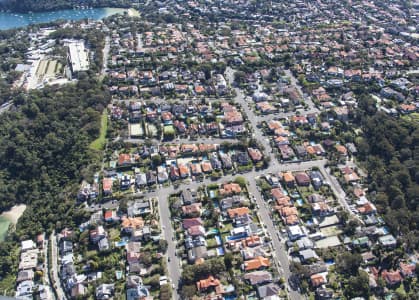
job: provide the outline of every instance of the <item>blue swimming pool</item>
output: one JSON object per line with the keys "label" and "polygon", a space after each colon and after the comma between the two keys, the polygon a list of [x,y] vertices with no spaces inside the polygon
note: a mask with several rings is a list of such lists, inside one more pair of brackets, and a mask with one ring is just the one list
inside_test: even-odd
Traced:
{"label": "blue swimming pool", "polygon": [[295,201],[297,202],[299,206],[302,206],[304,203],[302,199],[300,198]]}
{"label": "blue swimming pool", "polygon": [[120,242],[115,242],[115,246],[118,247],[123,247],[127,245],[127,242],[125,241],[118,241]]}
{"label": "blue swimming pool", "polygon": [[224,248],[223,247],[219,247],[215,250],[217,251],[217,255],[220,256],[224,255],[225,251],[224,253]]}
{"label": "blue swimming pool", "polygon": [[[216,197],[215,195],[215,191],[214,190],[210,190],[209,193],[210,198],[212,199]],[[214,202],[215,204],[215,201]]]}
{"label": "blue swimming pool", "polygon": [[226,237],[227,241],[233,241],[242,239],[247,237],[247,233],[241,233],[243,234],[232,236],[228,236]]}
{"label": "blue swimming pool", "polygon": [[217,245],[222,245],[222,239],[220,235],[217,235],[214,237],[217,243]]}

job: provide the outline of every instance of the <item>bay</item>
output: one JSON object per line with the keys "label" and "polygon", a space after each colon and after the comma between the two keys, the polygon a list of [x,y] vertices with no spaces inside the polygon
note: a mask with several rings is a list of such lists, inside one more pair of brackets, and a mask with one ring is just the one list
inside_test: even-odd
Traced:
{"label": "bay", "polygon": [[116,14],[123,14],[124,12],[128,12],[128,9],[116,8],[93,8],[91,9],[77,9],[61,10],[46,12],[40,12],[24,14],[5,12],[0,12],[0,30],[10,29],[20,27],[26,26],[30,24],[35,24],[49,22],[60,19],[69,20],[79,20],[87,18],[89,19],[98,20]]}

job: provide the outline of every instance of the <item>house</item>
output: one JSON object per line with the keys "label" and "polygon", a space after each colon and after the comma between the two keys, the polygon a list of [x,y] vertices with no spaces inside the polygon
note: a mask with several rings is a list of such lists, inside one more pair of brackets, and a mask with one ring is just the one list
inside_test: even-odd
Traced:
{"label": "house", "polygon": [[265,257],[268,255],[267,251],[262,247],[254,246],[256,247],[246,247],[240,251],[244,260],[246,261],[249,260],[254,259],[260,256]]}
{"label": "house", "polygon": [[327,204],[324,202],[316,202],[311,204],[312,210],[313,215],[323,217],[325,217],[329,215],[334,213],[332,208]]}
{"label": "house", "polygon": [[323,300],[327,300],[334,299],[334,295],[333,290],[319,287],[316,290],[316,299]]}
{"label": "house", "polygon": [[201,236],[205,236],[206,232],[204,227],[201,225],[196,225],[188,228],[187,231],[188,235],[192,237]]}
{"label": "house", "polygon": [[104,218],[105,222],[115,222],[113,221],[119,220],[119,216],[118,218],[116,211],[112,210],[106,210],[104,214]]}
{"label": "house", "polygon": [[107,234],[103,226],[99,226],[95,229],[90,230],[90,239],[92,243],[98,243],[99,241],[107,236]]}
{"label": "house", "polygon": [[98,245],[99,251],[104,251],[109,250],[110,247],[108,239],[106,237],[104,238],[100,240],[99,239]]}
{"label": "house", "polygon": [[59,245],[59,252],[61,256],[63,256],[69,253],[72,253],[73,249],[73,243],[70,241],[64,240],[60,240]]}
{"label": "house", "polygon": [[71,289],[71,297],[74,298],[81,298],[85,295],[87,290],[84,284],[80,283],[76,283]]}
{"label": "house", "polygon": [[191,163],[190,166],[191,171],[192,175],[197,176],[202,174],[202,172],[201,165],[197,163]]}
{"label": "house", "polygon": [[200,280],[196,283],[197,288],[199,292],[205,291],[211,288],[215,288],[221,285],[221,284],[220,280],[216,279],[211,274],[208,278]]}
{"label": "house", "polygon": [[210,161],[202,161],[201,166],[202,171],[207,174],[212,172],[213,170],[213,169],[212,165]]}
{"label": "house", "polygon": [[261,256],[257,257],[257,258],[250,260],[244,262],[244,270],[247,271],[259,270],[262,269],[267,268],[270,266],[270,262],[269,259]]}
{"label": "house", "polygon": [[204,246],[196,246],[198,247],[194,247],[188,250],[188,261],[193,264],[194,263],[198,260],[205,259],[209,256],[208,255],[207,248]]}
{"label": "house", "polygon": [[318,171],[310,171],[309,174],[312,184],[315,190],[319,190],[323,183],[323,178],[322,174]]}
{"label": "house", "polygon": [[254,163],[261,161],[263,159],[263,155],[259,149],[255,148],[248,148],[248,153],[250,157]]}
{"label": "house", "polygon": [[128,154],[121,153],[120,155],[119,153],[118,162],[118,166],[123,166],[130,165],[131,163],[131,156]]}
{"label": "house", "polygon": [[122,220],[121,226],[123,231],[127,233],[130,233],[137,229],[140,229],[144,227],[144,220],[141,218],[135,218],[123,217]]}
{"label": "house", "polygon": [[29,270],[22,270],[18,272],[18,277],[17,275],[16,283],[18,283],[26,281],[32,281],[34,278],[34,271],[31,269],[27,269]]}
{"label": "house", "polygon": [[282,172],[282,177],[285,184],[289,187],[293,187],[295,183],[295,179],[291,172],[284,172],[283,174]]}
{"label": "house", "polygon": [[[213,155],[211,155],[210,160],[211,165],[214,170],[218,171],[222,169],[222,164],[220,160],[218,158],[216,153],[213,153]],[[231,169],[231,166],[230,167]]]}
{"label": "house", "polygon": [[299,225],[295,225],[291,226],[288,226],[287,230],[288,236],[291,241],[295,241],[302,237],[306,236],[302,229]]}
{"label": "house", "polygon": [[283,160],[289,160],[296,156],[295,155],[294,150],[288,145],[278,145],[278,148],[280,152],[281,156]]}
{"label": "house", "polygon": [[311,249],[303,249],[305,250],[300,250],[298,253],[299,258],[300,258],[303,263],[308,263],[314,260],[317,261],[319,258],[315,251]]}
{"label": "house", "polygon": [[249,157],[247,153],[245,152],[237,152],[234,156],[236,162],[240,165],[244,166],[249,164]]}
{"label": "house", "polygon": [[157,179],[159,183],[163,183],[167,181],[169,177],[169,176],[165,167],[163,166],[158,166],[157,169]]}
{"label": "house", "polygon": [[222,211],[224,211],[233,207],[234,206],[238,206],[243,204],[247,201],[246,200],[244,197],[237,195],[233,195],[233,196],[225,198],[221,200],[220,201],[220,207]]}
{"label": "house", "polygon": [[412,264],[408,264],[401,262],[399,264],[399,268],[401,273],[405,278],[408,277],[414,277],[415,275],[416,268],[416,264],[410,263]]}
{"label": "house", "polygon": [[183,219],[182,222],[182,227],[186,230],[193,226],[202,226],[203,224],[203,222],[201,218],[190,218],[186,219]]}
{"label": "house", "polygon": [[121,179],[120,182],[120,189],[122,190],[126,190],[130,188],[131,184],[131,177],[128,175],[124,174]]}
{"label": "house", "polygon": [[188,188],[185,190],[183,190],[181,195],[182,205],[189,205],[196,202],[197,194],[198,193],[194,190],[192,190]]}
{"label": "house", "polygon": [[381,245],[388,248],[393,248],[397,245],[397,241],[394,237],[393,235],[389,234],[388,235],[380,236],[378,240]]}
{"label": "house", "polygon": [[342,172],[344,176],[345,181],[347,184],[359,181],[360,179],[356,172],[351,168],[349,166],[345,166],[342,170]]}
{"label": "house", "polygon": [[228,209],[227,212],[231,220],[232,219],[245,215],[248,215],[250,212],[249,208],[245,207],[237,207],[239,208]]}
{"label": "house", "polygon": [[296,144],[295,149],[299,158],[303,158],[307,156],[308,153],[306,149],[303,145],[297,145]]}
{"label": "house", "polygon": [[252,286],[264,284],[272,282],[272,275],[270,272],[266,271],[256,271],[249,273],[245,274],[243,278],[251,284]]}
{"label": "house", "polygon": [[112,178],[103,178],[102,183],[104,196],[110,196],[112,194],[112,190],[113,182]]}
{"label": "house", "polygon": [[220,153],[220,158],[222,162],[222,164],[225,169],[231,169],[233,166],[232,162],[231,157],[229,154],[225,153]]}
{"label": "house", "polygon": [[238,194],[241,193],[241,188],[239,184],[235,183],[226,183],[222,185],[222,188],[220,188],[219,193],[222,196],[226,196],[234,194]]}
{"label": "house", "polygon": [[24,252],[35,249],[36,247],[36,245],[34,241],[30,240],[25,240],[21,242],[21,252]]}
{"label": "house", "polygon": [[132,201],[128,203],[127,209],[127,213],[129,217],[133,217],[145,215],[152,213],[153,210],[151,200],[149,199],[147,200],[137,200],[133,202]]}
{"label": "house", "polygon": [[394,286],[400,283],[403,279],[401,274],[399,270],[394,271],[390,271],[384,270],[381,274],[382,278],[384,279],[388,286]]}
{"label": "house", "polygon": [[310,184],[310,177],[304,172],[299,172],[294,176],[296,181],[299,186],[309,186]]}
{"label": "house", "polygon": [[311,283],[313,287],[317,287],[322,285],[326,283],[327,281],[325,275],[322,273],[318,274],[314,274],[310,276]]}
{"label": "house", "polygon": [[109,299],[113,298],[114,290],[114,284],[100,284],[96,289],[96,291],[95,296],[96,294],[96,299],[101,300]]}
{"label": "house", "polygon": [[138,188],[142,188],[146,186],[147,184],[147,177],[145,173],[139,173],[141,174],[137,174],[135,178],[135,183]]}
{"label": "house", "polygon": [[273,283],[268,283],[270,284],[263,285],[258,287],[257,289],[257,293],[260,299],[267,299],[274,300],[278,300],[280,299],[278,296],[280,292],[280,290],[279,286]]}
{"label": "house", "polygon": [[201,214],[202,204],[200,203],[193,203],[189,205],[182,206],[182,212],[184,216],[200,216]]}
{"label": "house", "polygon": [[182,163],[179,163],[178,165],[180,178],[184,179],[188,177],[189,177],[190,174],[189,169],[187,165]]}
{"label": "house", "polygon": [[338,144],[336,145],[335,146],[335,147],[338,153],[342,156],[347,156],[347,150],[345,146]]}
{"label": "house", "polygon": [[153,171],[149,171],[146,173],[147,185],[152,185],[156,184],[157,178],[154,172]]}

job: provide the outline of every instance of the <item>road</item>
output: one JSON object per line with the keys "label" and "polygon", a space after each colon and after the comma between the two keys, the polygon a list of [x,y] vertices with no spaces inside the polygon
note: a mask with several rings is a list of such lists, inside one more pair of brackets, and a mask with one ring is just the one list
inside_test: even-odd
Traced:
{"label": "road", "polygon": [[51,265],[52,265],[50,269],[52,280],[53,285],[52,285],[56,292],[57,298],[59,300],[67,300],[66,294],[65,293],[61,285],[61,282],[58,273],[59,268],[58,263],[58,249],[57,240],[55,232],[53,232],[50,237],[51,251]]}
{"label": "road", "polygon": [[54,293],[53,293],[48,270],[50,270],[51,266],[51,261],[49,260],[48,249],[49,240],[47,238],[44,242],[43,250],[44,254],[44,265],[45,263],[43,274],[43,283],[46,289],[47,296],[48,298],[46,299],[51,299],[55,300],[56,299]]}
{"label": "road", "polygon": [[105,38],[105,44],[103,50],[103,63],[101,73],[102,76],[105,76],[107,71],[107,64],[109,55],[110,47],[110,38],[111,37],[107,36]]}
{"label": "road", "polygon": [[[176,241],[175,235],[171,221],[171,217],[168,198],[168,195],[174,193],[174,189],[172,185],[156,192],[155,193],[158,199],[159,213],[163,237],[168,242],[168,246],[166,256],[168,260],[167,269],[168,267],[168,273],[172,283],[177,288],[179,287],[179,283],[181,276],[181,261],[176,254]],[[173,298],[176,300],[181,299],[179,295],[177,290],[173,290]]]}
{"label": "road", "polygon": [[[283,268],[278,271],[280,271],[288,284],[291,274],[289,268],[289,264],[288,255],[284,244],[280,240],[276,233],[277,231],[272,221],[271,214],[267,207],[256,185],[256,181],[253,179],[257,177],[257,175],[255,176],[247,177],[249,184],[249,190],[254,196],[259,207],[258,211],[262,220],[263,220],[271,237],[274,253],[273,259],[276,261],[276,265]],[[246,101],[246,95],[239,89],[235,87],[236,96],[235,101],[240,104],[254,130],[254,136],[258,142],[264,147],[264,155],[270,156],[271,160],[270,169],[276,173],[281,171],[285,166],[279,164],[275,156],[271,147],[269,139],[265,138],[261,130],[258,126],[258,121],[255,114]],[[304,298],[298,291],[289,289],[288,293],[291,300],[296,300]],[[232,86],[234,79],[234,70],[230,68],[227,68],[226,73],[227,79]],[[300,168],[302,166],[297,164]]]}
{"label": "road", "polygon": [[217,144],[222,145],[220,144],[228,142],[231,143],[236,143],[240,141],[237,139],[228,138],[210,137],[209,138],[205,137],[199,137],[195,140],[193,140],[186,138],[177,138],[170,141],[163,141],[152,138],[142,139],[138,139],[128,138],[124,139],[125,144],[127,142],[135,144],[143,144],[145,140],[150,141],[155,145],[159,145],[163,143],[174,144]]}
{"label": "road", "polygon": [[305,95],[302,90],[302,89],[297,80],[290,70],[286,69],[288,70],[285,70],[286,75],[290,78],[290,82],[297,90],[303,97],[305,102],[308,106],[309,108],[307,112],[308,113],[318,113],[319,111],[315,106],[310,96],[303,96]]}

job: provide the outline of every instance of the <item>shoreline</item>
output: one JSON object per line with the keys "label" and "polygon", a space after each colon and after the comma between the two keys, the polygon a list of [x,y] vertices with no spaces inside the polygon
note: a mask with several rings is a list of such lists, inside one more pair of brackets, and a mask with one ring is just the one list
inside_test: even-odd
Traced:
{"label": "shoreline", "polygon": [[139,17],[140,15],[140,14],[138,10],[133,8],[129,8],[127,11],[128,16],[131,17]]}
{"label": "shoreline", "polygon": [[4,217],[6,219],[15,225],[16,225],[19,219],[22,215],[26,209],[27,206],[24,204],[19,204],[21,205],[16,205],[14,206],[8,211],[3,212],[0,216]]}

